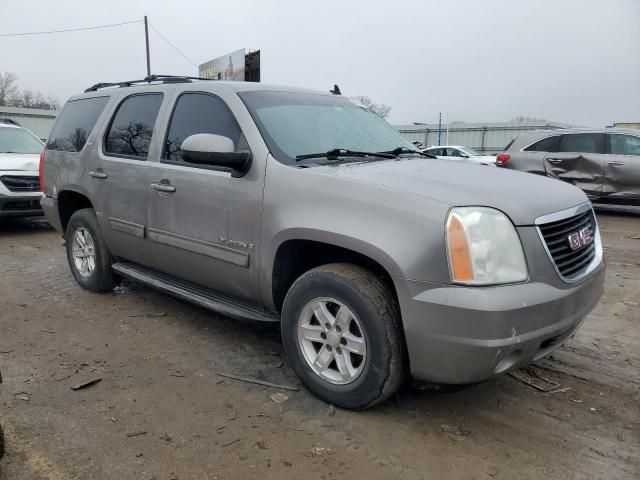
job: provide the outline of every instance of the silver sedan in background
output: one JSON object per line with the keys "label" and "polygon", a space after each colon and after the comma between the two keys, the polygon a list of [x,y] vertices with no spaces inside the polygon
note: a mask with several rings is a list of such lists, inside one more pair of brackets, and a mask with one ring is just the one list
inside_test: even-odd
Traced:
{"label": "silver sedan in background", "polygon": [[640,205],[640,130],[606,128],[608,129],[585,129],[549,130],[530,132],[519,136],[506,147],[505,151],[497,156],[497,164],[501,167],[529,172],[556,178],[572,184],[582,189],[593,202]]}

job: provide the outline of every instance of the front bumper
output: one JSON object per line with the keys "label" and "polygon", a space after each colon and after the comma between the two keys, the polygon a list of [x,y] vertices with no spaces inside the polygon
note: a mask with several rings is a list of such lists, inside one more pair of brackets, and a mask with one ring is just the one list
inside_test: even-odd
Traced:
{"label": "front bumper", "polygon": [[42,196],[41,194],[35,195],[16,195],[8,196],[0,194],[0,218],[15,217],[40,216],[44,214],[43,213],[40,203]]}
{"label": "front bumper", "polygon": [[595,307],[603,292],[605,266],[603,261],[587,278],[578,284],[558,286],[537,282],[491,287],[470,287],[434,284],[396,279],[396,287],[400,303],[412,375],[418,380],[454,384],[474,383],[504,372],[523,367],[547,355],[573,335],[589,312]]}

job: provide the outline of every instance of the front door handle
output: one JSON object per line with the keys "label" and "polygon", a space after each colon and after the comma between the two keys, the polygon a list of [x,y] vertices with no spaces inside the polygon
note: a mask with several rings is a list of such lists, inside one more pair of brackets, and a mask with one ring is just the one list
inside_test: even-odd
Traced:
{"label": "front door handle", "polygon": [[611,160],[606,162],[609,165],[616,166],[620,166],[624,165],[624,163],[623,161]]}
{"label": "front door handle", "polygon": [[94,171],[90,171],[89,174],[92,177],[96,179],[104,179],[108,178],[108,175],[100,168],[99,168]]}
{"label": "front door handle", "polygon": [[176,191],[176,187],[171,185],[169,181],[165,179],[164,179],[157,183],[151,183],[151,188],[157,191],[167,193],[172,193]]}

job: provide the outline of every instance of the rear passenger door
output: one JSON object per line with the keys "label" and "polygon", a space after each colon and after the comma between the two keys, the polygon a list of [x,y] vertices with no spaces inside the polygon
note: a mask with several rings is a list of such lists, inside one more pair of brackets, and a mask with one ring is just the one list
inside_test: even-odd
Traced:
{"label": "rear passenger door", "polygon": [[160,162],[150,163],[151,170],[147,188],[150,193],[150,215],[149,236],[157,267],[161,271],[240,299],[252,301],[259,298],[258,259],[264,178],[264,168],[260,169],[256,161],[243,177],[233,177],[229,171],[211,166],[189,163],[183,160],[181,149],[182,142],[191,135],[201,133],[222,135],[232,140],[236,151],[251,150],[233,113],[222,98],[211,93],[192,91],[185,91],[178,96],[169,119]]}
{"label": "rear passenger door", "polygon": [[118,105],[107,128],[102,142],[99,148],[99,157],[94,169],[89,174],[100,188],[101,207],[100,224],[111,253],[116,256],[147,266],[153,266],[153,256],[147,243],[149,179],[147,158],[159,152],[152,151],[152,139],[159,111],[163,101],[163,94],[150,92],[127,96]]}
{"label": "rear passenger door", "polygon": [[640,135],[620,134],[607,134],[605,177],[603,189],[603,198],[605,196],[620,202],[629,201],[640,201]]}
{"label": "rear passenger door", "polygon": [[562,135],[557,144],[557,152],[545,153],[544,162],[546,174],[572,184],[583,190],[591,198],[598,198],[601,194],[604,178],[604,133],[572,133]]}

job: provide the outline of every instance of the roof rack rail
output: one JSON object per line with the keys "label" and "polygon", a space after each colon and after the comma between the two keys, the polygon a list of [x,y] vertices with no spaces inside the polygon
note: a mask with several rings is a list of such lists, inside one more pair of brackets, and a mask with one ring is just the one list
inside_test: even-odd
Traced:
{"label": "roof rack rail", "polygon": [[111,87],[127,87],[140,84],[156,82],[167,83],[188,83],[194,80],[213,80],[207,78],[188,76],[167,75],[153,74],[155,75],[148,76],[143,79],[108,83],[110,82],[104,82],[95,84],[85,90],[85,93],[99,90],[99,89]]}

